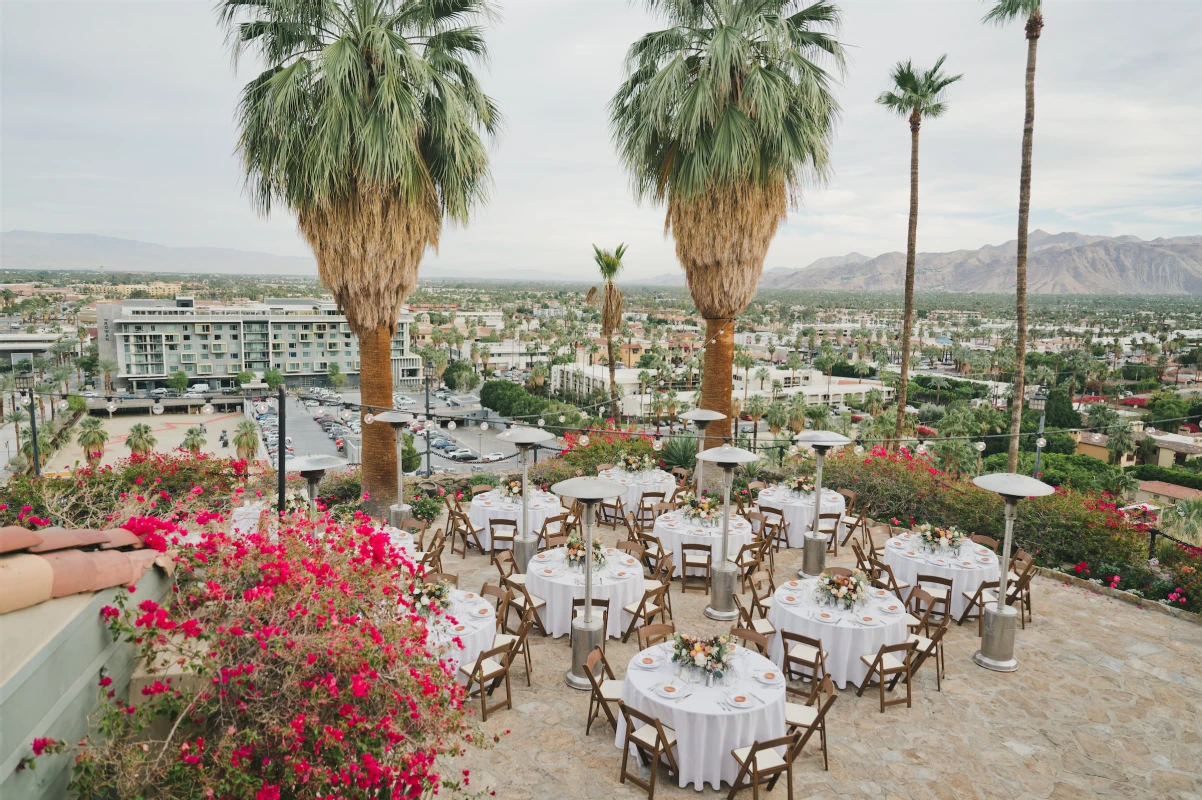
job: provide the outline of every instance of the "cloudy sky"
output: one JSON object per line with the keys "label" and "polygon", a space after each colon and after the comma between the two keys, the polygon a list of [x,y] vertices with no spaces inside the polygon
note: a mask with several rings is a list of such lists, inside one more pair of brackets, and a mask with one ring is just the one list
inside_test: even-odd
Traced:
{"label": "cloudy sky", "polygon": [[[220,246],[298,256],[308,252],[286,213],[263,220],[249,209],[234,155],[233,109],[253,64],[234,72],[209,0],[0,2],[0,228],[108,235],[177,246]],[[816,258],[856,251],[871,255],[905,248],[909,141],[907,125],[874,104],[894,61],[910,58],[923,67],[947,52],[949,69],[966,75],[950,92],[950,113],[923,126],[920,250],[937,251],[999,243],[1014,237],[1026,46],[1020,25],[999,29],[979,24],[986,6],[973,0],[845,0],[842,39],[850,50],[849,69],[838,93],[844,112],[834,147],[834,177],[826,187],[811,187],[768,254],[766,267],[803,267]],[[604,106],[620,80],[624,51],[656,22],[627,0],[508,0],[491,38],[491,62],[482,79],[507,118],[504,132],[492,149],[493,195],[468,228],[445,232],[440,254],[426,258],[422,274],[519,276],[523,269],[571,275],[590,268],[590,244],[629,243],[629,278],[678,271],[671,243],[662,237],[663,210],[634,202],[609,140]],[[1154,237],[1202,233],[1202,3],[1197,0],[1049,0],[1039,53],[1032,228]]]}

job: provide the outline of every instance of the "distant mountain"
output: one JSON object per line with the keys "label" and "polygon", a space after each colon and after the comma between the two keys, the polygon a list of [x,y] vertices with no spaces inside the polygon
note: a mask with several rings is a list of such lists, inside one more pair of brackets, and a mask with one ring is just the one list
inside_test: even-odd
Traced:
{"label": "distant mountain", "polygon": [[[855,252],[846,255],[821,258],[802,268],[806,270],[835,267],[859,263],[870,260],[868,256]],[[663,274],[647,279],[633,281],[633,283],[645,285],[659,285],[682,286],[686,285],[685,277],[683,271],[673,273]],[[787,276],[796,274],[799,270],[782,267],[776,267],[764,270],[760,282],[760,286],[768,286],[769,282]]]}
{"label": "distant mountain", "polygon": [[209,247],[171,247],[133,240],[87,234],[62,234],[25,231],[0,232],[0,267],[12,269],[96,270],[103,267],[111,271],[127,271],[173,273],[223,273],[316,276],[316,264],[311,257],[282,256],[268,253]]}
{"label": "distant mountain", "polygon": [[[1028,291],[1033,294],[1202,294],[1202,236],[1186,236],[1146,241],[1134,236],[1107,237],[1066,232],[1055,235],[1037,229],[1029,235]],[[1013,292],[1015,287],[1014,265],[1017,249],[1015,240],[1000,245],[942,253],[918,253],[916,264],[916,288],[921,291],[978,292]],[[790,289],[900,290],[904,288],[905,253],[891,252],[867,260],[855,253],[827,265],[828,259],[821,259],[805,269],[765,273],[760,283],[761,288]]]}

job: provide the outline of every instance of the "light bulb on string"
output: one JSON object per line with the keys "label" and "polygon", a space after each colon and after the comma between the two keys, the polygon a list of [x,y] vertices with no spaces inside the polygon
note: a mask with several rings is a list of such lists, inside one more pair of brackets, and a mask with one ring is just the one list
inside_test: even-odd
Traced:
{"label": "light bulb on string", "polygon": [[375,419],[374,414],[370,413],[365,414],[363,418],[363,423],[369,425],[374,423]]}
{"label": "light bulb on string", "polygon": [[566,416],[562,414],[559,417],[559,422],[563,424],[566,420]]}
{"label": "light bulb on string", "polygon": [[151,408],[152,413],[156,415],[160,415],[164,412],[164,408],[161,402],[156,401]]}
{"label": "light bulb on string", "polygon": [[106,406],[106,409],[110,414],[115,412],[118,406],[113,402],[110,401]]}
{"label": "light bulb on string", "polygon": [[205,415],[209,415],[213,414],[215,410],[213,405],[210,403],[205,403],[201,408],[201,413]]}
{"label": "light bulb on string", "polygon": [[450,420],[447,425],[447,429],[451,431],[455,430],[457,428],[457,424],[454,420]]}
{"label": "light bulb on string", "polygon": [[1036,446],[1041,449],[1042,449],[1046,446],[1047,442],[1044,437],[1039,437],[1036,442]]}
{"label": "light bulb on string", "polygon": [[539,427],[543,427],[545,424],[545,419],[543,418],[539,418],[537,423]]}
{"label": "light bulb on string", "polygon": [[657,451],[661,451],[663,447],[663,441],[657,436],[652,443],[653,450]]}
{"label": "light bulb on string", "polygon": [[857,444],[854,449],[855,455],[861,455],[864,453],[864,449],[862,445]]}
{"label": "light bulb on string", "polygon": [[589,443],[589,438],[587,434],[584,434],[580,437],[579,442],[581,446],[587,446]]}
{"label": "light bulb on string", "polygon": [[56,407],[58,411],[66,411],[69,407],[69,403],[65,397],[56,402]]}
{"label": "light bulb on string", "polygon": [[986,443],[982,441],[978,441],[975,446],[978,452],[982,452],[983,453],[986,448]]}
{"label": "light bulb on string", "polygon": [[488,430],[489,426],[487,422],[481,422],[479,427],[481,431],[485,431]]}

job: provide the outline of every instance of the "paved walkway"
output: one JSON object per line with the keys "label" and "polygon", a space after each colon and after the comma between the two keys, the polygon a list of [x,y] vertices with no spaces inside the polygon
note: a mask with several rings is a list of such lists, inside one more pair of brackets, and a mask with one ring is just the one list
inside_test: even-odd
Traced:
{"label": "paved walkway", "polygon": [[[970,658],[979,645],[975,625],[953,626],[946,640],[947,670],[940,693],[929,662],[918,675],[913,708],[892,707],[879,714],[875,695],[844,690],[828,716],[830,771],[824,773],[815,736],[795,764],[795,798],[859,797],[1024,800],[1028,798],[1202,798],[1202,627],[1038,577],[1034,585],[1035,621],[1017,634],[1018,673],[996,674],[975,666]],[[473,788],[493,788],[498,798],[621,798],[646,796],[634,787],[619,785],[620,753],[605,725],[584,736],[588,694],[566,688],[562,679],[571,655],[565,639],[553,640],[532,636],[533,688],[527,688],[522,668],[515,670],[514,710],[497,712],[483,727],[487,733],[505,734],[493,751],[471,753],[453,768],[471,767]],[[716,634],[729,628],[702,616],[708,598],[697,591],[681,595],[678,581],[671,589],[678,631]],[[475,552],[467,558],[444,555],[445,571],[459,574],[461,588],[479,589],[485,580],[497,583],[497,570]],[[606,653],[620,679],[637,646],[610,639]],[[777,581],[793,576],[800,565],[800,550],[790,550],[777,557]],[[693,787],[681,789],[661,771],[656,797],[697,797]],[[783,784],[764,797],[786,798]],[[601,538],[611,542],[617,536],[606,529]],[[703,797],[725,797],[706,788]]]}

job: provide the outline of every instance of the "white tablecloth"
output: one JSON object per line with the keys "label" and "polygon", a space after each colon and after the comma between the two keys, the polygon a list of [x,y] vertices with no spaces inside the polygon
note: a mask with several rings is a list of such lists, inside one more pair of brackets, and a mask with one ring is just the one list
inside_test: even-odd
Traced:
{"label": "white tablecloth", "polygon": [[[572,599],[584,599],[585,591],[582,572],[577,568],[568,566],[564,561],[565,550],[561,546],[536,555],[529,563],[526,573],[526,586],[530,593],[545,600],[547,606],[539,612],[548,633],[556,639],[571,632]],[[630,615],[622,611],[623,606],[638,602],[643,596],[643,570],[637,560],[613,548],[606,548],[606,566],[594,569],[593,599],[610,600],[608,617],[607,636],[611,638],[620,637],[629,623]],[[554,572],[550,576],[544,573],[549,569]]]}
{"label": "white tablecloth", "polygon": [[598,473],[599,477],[620,482],[628,487],[626,495],[621,498],[627,511],[633,511],[639,507],[644,492],[663,492],[665,501],[671,497],[676,487],[676,481],[671,474],[659,469],[654,470],[647,474],[631,475],[621,468],[615,468]]}
{"label": "white tablecloth", "polygon": [[[812,529],[815,516],[813,494],[799,496],[789,490],[779,487],[770,487],[761,491],[757,500],[758,504],[779,508],[789,526],[788,535],[788,547],[804,547],[804,535]],[[846,498],[834,490],[823,489],[822,513],[837,513],[841,516],[846,512]],[[845,532],[845,527],[841,523],[838,529],[840,536]]]}
{"label": "white tablecloth", "polygon": [[958,553],[932,553],[923,549],[916,534],[903,533],[886,542],[884,560],[891,568],[896,579],[916,587],[918,574],[931,575],[952,580],[951,607],[953,615],[958,619],[968,604],[961,592],[974,593],[982,582],[998,581],[1000,573],[998,560],[995,554],[987,548],[964,539]]}
{"label": "white tablecloth", "polygon": [[[905,608],[902,602],[888,593],[884,598],[875,596],[854,612],[817,604],[814,595],[817,583],[816,579],[787,581],[777,590],[768,618],[778,632],[771,638],[769,656],[779,665],[784,666],[783,640],[779,634],[782,630],[822,640],[823,650],[829,653],[825,664],[833,682],[842,690],[850,683],[859,686],[869,669],[859,658],[864,655],[876,654],[882,645],[904,643],[908,633],[905,623]],[[789,606],[784,599],[791,596],[798,598],[800,604]],[[865,616],[871,616],[876,622],[867,625],[857,622]],[[830,613],[832,622],[818,620],[819,613]]]}
{"label": "white tablecloth", "polygon": [[[479,536],[482,545],[486,551],[491,550],[492,546],[490,519],[497,518],[520,520],[522,507],[520,498],[516,501],[501,498],[495,490],[478,495],[472,499],[469,510],[469,519],[475,527],[483,529]],[[535,490],[530,499],[530,524],[529,533],[536,534],[540,532],[546,518],[565,513],[557,497],[550,493]],[[508,548],[509,544],[505,542],[504,547]]]}
{"label": "white tablecloth", "polygon": [[481,652],[490,649],[496,632],[496,611],[488,601],[477,593],[454,590],[451,596],[451,607],[446,615],[430,626],[430,640],[434,648],[441,650],[443,657],[454,666],[457,672],[457,679],[460,684],[466,684],[469,677],[457,671],[460,666],[472,667]]}
{"label": "white tablecloth", "polygon": [[[675,729],[677,736],[676,758],[680,770],[679,786],[693,785],[699,792],[707,784],[717,790],[723,782],[730,784],[737,778],[739,769],[731,750],[785,735],[785,687],[779,667],[753,652],[740,647],[728,674],[712,688],[687,673],[676,678],[677,666],[671,663],[671,646],[663,643],[640,653],[631,660],[625,675],[622,700],[634,709],[659,719],[664,726]],[[674,700],[664,698],[656,690],[669,680],[683,686],[687,696]],[[732,708],[725,705],[732,694],[741,694],[751,702],[750,708]],[[658,657],[659,665],[651,670],[639,666],[643,655]],[[764,684],[754,676],[764,672],[777,673],[777,682]],[[622,748],[625,736],[624,721],[620,716],[615,745]]]}
{"label": "white tablecloth", "polygon": [[[713,528],[703,528],[684,518],[681,512],[668,512],[656,519],[653,533],[667,552],[671,553],[676,577],[681,576],[684,559],[683,544],[702,544],[709,545],[711,549],[711,564],[716,564],[721,556],[721,546],[720,525]],[[728,544],[728,557],[734,559],[742,546],[751,542],[752,533],[750,524],[741,517],[732,515],[730,533]]]}

